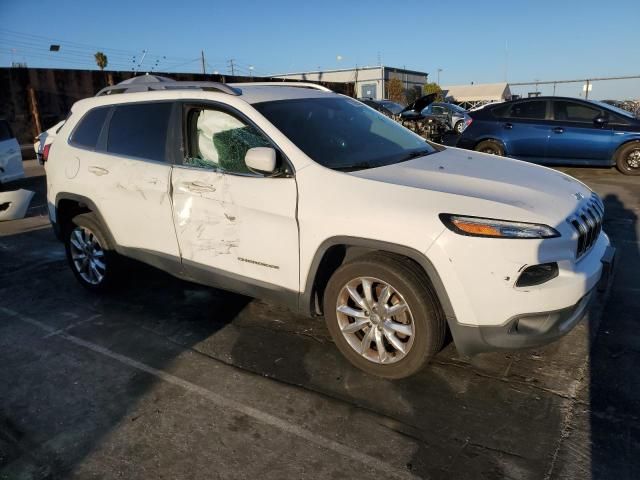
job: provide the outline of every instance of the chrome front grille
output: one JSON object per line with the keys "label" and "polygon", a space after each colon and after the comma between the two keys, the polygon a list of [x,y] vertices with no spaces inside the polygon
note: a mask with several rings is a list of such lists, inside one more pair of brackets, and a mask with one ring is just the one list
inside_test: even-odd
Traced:
{"label": "chrome front grille", "polygon": [[597,194],[593,193],[590,199],[571,216],[567,220],[574,228],[578,234],[578,242],[576,250],[576,258],[579,258],[587,252],[595,243],[602,229],[604,213],[604,206]]}

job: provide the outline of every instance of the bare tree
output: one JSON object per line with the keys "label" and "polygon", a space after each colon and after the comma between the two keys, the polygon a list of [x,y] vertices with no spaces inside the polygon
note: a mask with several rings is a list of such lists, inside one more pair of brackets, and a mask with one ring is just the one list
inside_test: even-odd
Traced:
{"label": "bare tree", "polygon": [[108,64],[108,60],[106,55],[102,52],[99,51],[95,53],[94,57],[97,65],[100,69],[102,71],[106,68]]}

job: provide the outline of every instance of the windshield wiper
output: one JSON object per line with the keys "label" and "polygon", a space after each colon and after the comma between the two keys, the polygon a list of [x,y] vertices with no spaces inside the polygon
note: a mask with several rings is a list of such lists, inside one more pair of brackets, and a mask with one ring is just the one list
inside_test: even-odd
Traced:
{"label": "windshield wiper", "polygon": [[430,150],[420,150],[422,151],[417,151],[409,152],[406,156],[402,158],[399,162],[405,161],[416,158],[428,155],[429,154],[434,153],[434,151]]}
{"label": "windshield wiper", "polygon": [[369,168],[373,168],[376,166],[365,162],[361,163],[359,163],[351,165],[330,167],[334,170],[346,172],[355,171]]}

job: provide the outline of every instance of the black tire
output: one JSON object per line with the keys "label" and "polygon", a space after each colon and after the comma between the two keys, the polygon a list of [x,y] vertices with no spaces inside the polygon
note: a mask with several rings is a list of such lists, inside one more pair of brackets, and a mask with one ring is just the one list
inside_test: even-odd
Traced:
{"label": "black tire", "polygon": [[[429,281],[419,267],[408,260],[385,254],[373,254],[358,258],[341,266],[331,277],[326,288],[323,301],[325,321],[335,343],[339,350],[353,365],[367,373],[384,378],[397,379],[408,377],[420,371],[443,346],[446,333],[446,323],[435,294]],[[373,277],[389,284],[401,295],[411,311],[414,338],[413,342],[404,357],[392,363],[377,363],[364,357],[351,346],[341,331],[336,310],[340,293],[345,285],[359,277]],[[386,348],[393,350],[390,343],[385,339]]]}
{"label": "black tire", "polygon": [[626,175],[640,175],[640,141],[633,141],[621,146],[616,152],[615,157],[617,169],[622,173]]}
{"label": "black tire", "polygon": [[[83,287],[93,292],[103,292],[111,289],[116,285],[120,272],[120,259],[109,241],[104,229],[94,213],[86,213],[75,216],[72,220],[71,224],[64,230],[64,241],[67,259],[70,267],[76,278]],[[103,276],[99,279],[96,275],[94,283],[89,281],[83,276],[77,263],[73,258],[73,254],[78,252],[77,245],[72,245],[72,237],[76,230],[82,230],[81,234],[85,235],[85,238],[95,240],[102,251],[104,255],[96,259],[100,259],[105,268],[98,269]]]}
{"label": "black tire", "polygon": [[494,140],[485,140],[480,142],[475,146],[474,150],[479,152],[484,153],[492,154],[500,156],[505,156],[504,149],[500,143]]}
{"label": "black tire", "polygon": [[462,120],[461,120],[457,122],[454,127],[454,131],[457,135],[461,135],[463,130],[464,125],[464,121]]}

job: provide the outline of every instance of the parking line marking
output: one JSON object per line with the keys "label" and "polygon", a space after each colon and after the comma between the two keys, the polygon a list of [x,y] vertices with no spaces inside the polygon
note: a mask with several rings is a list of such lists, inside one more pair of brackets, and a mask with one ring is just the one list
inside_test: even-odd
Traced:
{"label": "parking line marking", "polygon": [[61,333],[71,330],[76,327],[86,323],[88,323],[102,316],[102,314],[95,314],[85,319],[71,324],[63,328],[61,328],[45,334],[42,338],[45,339],[49,338],[49,337],[58,335]]}
{"label": "parking line marking", "polygon": [[44,323],[4,307],[0,307],[1,312],[20,321],[31,325],[46,331],[49,337],[55,336],[115,360],[128,366],[144,372],[205,398],[224,408],[234,410],[261,422],[296,436],[346,457],[353,459],[390,475],[394,478],[411,479],[423,478],[397,468],[384,462],[377,458],[353,449],[348,446],[327,438],[275,416],[255,408],[224,397],[205,388],[168,373],[145,364],[124,355],[115,352],[96,344],[72,335],[63,330],[57,329]]}

